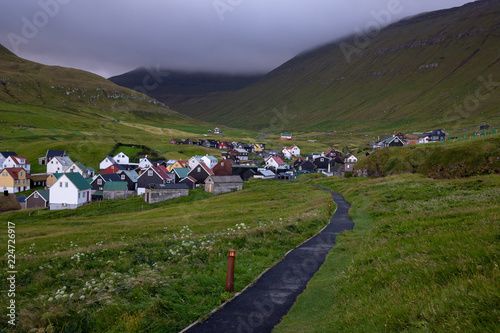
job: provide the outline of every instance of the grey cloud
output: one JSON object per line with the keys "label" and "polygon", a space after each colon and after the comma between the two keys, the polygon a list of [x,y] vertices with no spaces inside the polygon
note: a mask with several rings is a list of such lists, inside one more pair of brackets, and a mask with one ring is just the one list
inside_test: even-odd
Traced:
{"label": "grey cloud", "polygon": [[[389,17],[393,21],[422,12],[458,6],[471,1],[463,0],[423,0],[419,1],[405,0],[292,0],[155,0],[135,1],[113,0],[42,0],[35,2],[3,0],[0,16],[0,43],[25,58],[47,64],[66,66],[88,70],[107,77],[146,65],[160,65],[165,68],[235,72],[265,72],[273,69],[302,51],[353,33],[356,27],[362,27],[373,18],[373,12],[379,12],[394,4],[399,5],[400,12]],[[25,35],[31,23],[38,32]]]}

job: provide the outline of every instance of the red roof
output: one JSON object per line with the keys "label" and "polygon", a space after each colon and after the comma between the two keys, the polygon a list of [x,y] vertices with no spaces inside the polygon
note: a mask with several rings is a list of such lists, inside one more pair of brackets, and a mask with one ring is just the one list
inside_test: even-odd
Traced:
{"label": "red roof", "polygon": [[26,176],[25,178],[30,180],[30,176],[27,171],[23,168],[5,168],[1,171],[3,172],[4,171],[8,172],[10,176],[14,179],[19,179],[19,173],[20,171],[24,171]]}
{"label": "red roof", "polygon": [[171,179],[172,178],[167,172],[166,168],[163,166],[152,166],[151,168],[163,179],[167,179],[167,178]]}
{"label": "red roof", "polygon": [[[26,158],[25,156],[11,156],[11,157],[14,161],[16,164],[23,165],[30,165],[30,163]],[[20,160],[24,160],[26,162],[24,163],[20,163]]]}
{"label": "red roof", "polygon": [[282,165],[286,165],[280,157],[276,156],[272,156],[271,158],[273,158],[276,162],[277,164],[281,166]]}

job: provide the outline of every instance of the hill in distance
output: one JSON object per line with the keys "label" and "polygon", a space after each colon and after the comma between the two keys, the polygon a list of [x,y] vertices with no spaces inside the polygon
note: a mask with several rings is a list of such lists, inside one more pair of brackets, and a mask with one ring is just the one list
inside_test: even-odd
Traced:
{"label": "hill in distance", "polygon": [[57,66],[49,66],[37,63],[20,58],[1,45],[0,46],[0,101],[15,103],[25,103],[34,105],[84,107],[111,110],[130,110],[159,111],[173,114],[159,102],[151,97],[117,85],[97,75],[85,71]]}
{"label": "hill in distance", "polygon": [[345,130],[363,133],[400,130],[405,131],[422,131],[435,127],[456,130],[475,126],[483,121],[500,126],[499,111],[500,96],[496,91],[500,77],[500,55],[497,50],[500,43],[500,1],[482,0],[459,7],[414,16],[383,28],[377,34],[354,36],[302,53],[264,76],[261,80],[238,91],[214,93],[186,100],[176,105],[175,110],[184,114],[207,121],[238,127],[252,128],[270,132],[289,130],[322,131]]}
{"label": "hill in distance", "polygon": [[110,81],[121,86],[136,90],[144,93],[166,104],[174,109],[180,103],[185,102],[194,96],[198,96],[217,92],[236,91],[256,82],[264,76],[260,74],[233,74],[202,72],[175,71],[159,68],[144,67],[116,76],[109,78]]}

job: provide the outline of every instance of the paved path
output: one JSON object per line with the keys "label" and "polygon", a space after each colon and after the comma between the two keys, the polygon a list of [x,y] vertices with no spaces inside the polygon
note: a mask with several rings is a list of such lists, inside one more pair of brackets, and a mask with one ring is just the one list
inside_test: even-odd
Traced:
{"label": "paved path", "polygon": [[307,284],[325,260],[326,256],[335,244],[336,236],[344,231],[353,229],[354,223],[348,217],[349,204],[339,195],[333,192],[333,198],[337,205],[337,209],[329,224],[318,234],[289,253],[284,259],[261,276],[254,285],[248,288],[204,321],[186,330],[189,333],[220,333],[233,332],[238,333],[271,332],[293,305],[298,295],[302,293]]}

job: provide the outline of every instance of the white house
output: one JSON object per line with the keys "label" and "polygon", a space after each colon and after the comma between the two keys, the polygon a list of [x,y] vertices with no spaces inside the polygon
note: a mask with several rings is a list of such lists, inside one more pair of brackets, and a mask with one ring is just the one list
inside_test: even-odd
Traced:
{"label": "white house", "polygon": [[202,156],[200,160],[202,162],[206,165],[211,169],[213,169],[214,166],[217,165],[218,161],[214,156],[211,156],[207,154],[208,155]]}
{"label": "white house", "polygon": [[57,173],[62,173],[66,171],[73,163],[73,161],[67,156],[54,156],[47,164],[47,172],[48,174]]}
{"label": "white house", "polygon": [[140,159],[139,162],[139,167],[143,169],[151,168],[149,167],[153,166],[153,164],[149,159],[147,155],[145,157]]}
{"label": "white house", "polygon": [[192,156],[188,161],[188,168],[191,170],[196,167],[197,164],[200,163],[203,156],[195,155],[197,156]]}
{"label": "white house", "polygon": [[82,175],[85,179],[92,178],[95,174],[95,173],[94,169],[85,167],[82,163],[79,162],[75,162],[69,167],[62,172],[67,173],[78,173]]}
{"label": "white house", "polygon": [[346,158],[345,163],[356,163],[358,160],[355,156],[351,154],[352,155],[350,155]]}
{"label": "white house", "polygon": [[267,169],[271,169],[276,170],[280,167],[287,167],[287,164],[283,162],[283,160],[279,157],[275,156],[271,156],[264,160],[265,162],[265,163],[264,167]]}
{"label": "white house", "polygon": [[291,159],[292,157],[296,157],[300,156],[300,149],[295,145],[290,146],[292,147],[284,147],[282,151],[283,154],[286,159]]}
{"label": "white house", "polygon": [[66,173],[61,175],[50,188],[49,191],[50,201],[49,206],[50,210],[74,209],[83,205],[91,201],[91,185],[78,173]]}
{"label": "white house", "polygon": [[107,168],[112,165],[116,164],[117,162],[111,157],[110,156],[106,156],[100,163],[99,168],[101,170],[103,170]]}
{"label": "white house", "polygon": [[28,174],[31,173],[31,169],[30,171],[31,166],[29,161],[23,156],[8,156],[4,161],[2,167],[3,168],[23,168]]}
{"label": "white house", "polygon": [[115,163],[122,164],[129,164],[130,162],[130,160],[128,156],[122,152],[119,153],[113,157],[113,160],[117,162]]}

